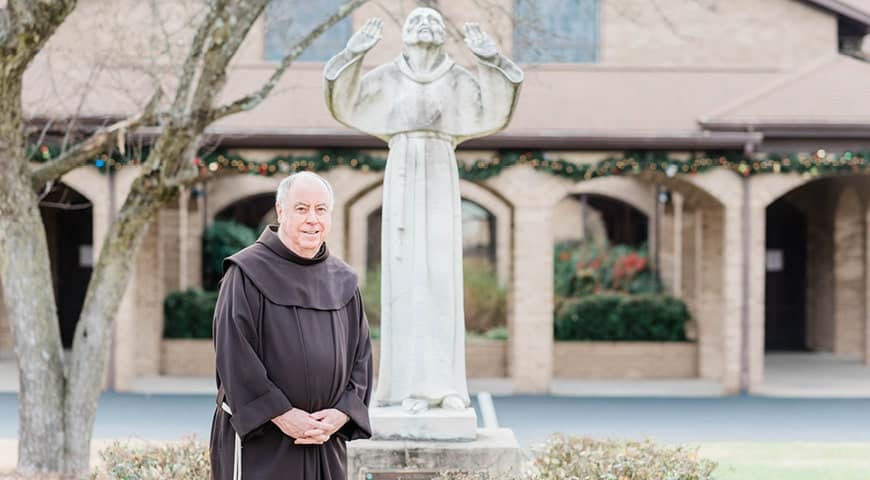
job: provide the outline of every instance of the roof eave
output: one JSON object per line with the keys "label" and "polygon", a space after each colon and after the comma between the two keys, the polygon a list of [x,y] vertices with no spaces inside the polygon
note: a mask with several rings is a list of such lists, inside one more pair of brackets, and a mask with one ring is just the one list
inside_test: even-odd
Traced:
{"label": "roof eave", "polygon": [[864,123],[832,123],[810,122],[752,122],[706,121],[700,123],[703,128],[718,132],[749,132],[762,133],[765,139],[778,138],[832,139],[870,139],[870,124]]}
{"label": "roof eave", "polygon": [[808,3],[810,3],[862,24],[869,28],[870,28],[870,13],[865,12],[850,5],[845,4],[838,0],[804,0]]}

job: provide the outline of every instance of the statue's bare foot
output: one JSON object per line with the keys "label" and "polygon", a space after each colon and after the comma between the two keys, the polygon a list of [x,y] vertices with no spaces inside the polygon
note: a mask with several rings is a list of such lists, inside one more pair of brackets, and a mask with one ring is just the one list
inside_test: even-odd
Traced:
{"label": "statue's bare foot", "polygon": [[402,401],[402,408],[406,411],[413,414],[417,414],[423,412],[427,410],[429,405],[427,401],[422,399],[411,398],[407,398]]}
{"label": "statue's bare foot", "polygon": [[451,394],[444,397],[441,403],[441,406],[446,409],[459,410],[463,410],[467,407],[466,403],[462,397],[456,394]]}

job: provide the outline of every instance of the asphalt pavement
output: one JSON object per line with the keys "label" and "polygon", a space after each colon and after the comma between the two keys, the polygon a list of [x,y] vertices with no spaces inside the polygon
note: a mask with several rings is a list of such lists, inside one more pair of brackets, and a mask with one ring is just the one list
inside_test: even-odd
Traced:
{"label": "asphalt pavement", "polygon": [[[500,426],[512,428],[523,447],[543,442],[552,432],[613,438],[636,438],[651,437],[667,443],[729,442],[870,442],[870,399],[805,399],[745,396],[709,398],[582,398],[516,395],[492,397]],[[212,395],[156,395],[108,393],[102,394],[95,424],[94,438],[173,440],[191,434],[207,440],[214,406]],[[15,438],[17,434],[17,394],[0,394],[0,438]]]}

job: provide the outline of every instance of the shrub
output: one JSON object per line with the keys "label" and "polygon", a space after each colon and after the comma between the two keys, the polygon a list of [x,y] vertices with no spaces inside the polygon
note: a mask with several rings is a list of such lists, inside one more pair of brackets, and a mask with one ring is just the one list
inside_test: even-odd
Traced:
{"label": "shrub", "polygon": [[203,235],[203,255],[204,285],[207,289],[216,289],[218,281],[223,274],[222,267],[223,260],[256,241],[258,236],[256,231],[242,224],[232,221],[214,221],[205,231]]}
{"label": "shrub", "polygon": [[617,291],[625,293],[662,293],[662,283],[657,273],[652,269],[645,246],[637,249],[624,245],[599,245],[593,242],[566,242],[556,245],[554,251],[554,292],[557,298],[557,305],[565,298],[586,296],[596,294],[602,291]]}
{"label": "shrub", "polygon": [[624,295],[620,294],[600,294],[566,301],[557,313],[554,326],[554,332],[556,340],[615,340],[624,337],[623,327],[617,315],[618,306],[623,301]]}
{"label": "shrub", "polygon": [[624,325],[625,339],[647,339],[657,341],[685,341],[685,325],[690,318],[686,304],[682,301],[672,297],[661,295],[640,295],[625,297],[617,309],[616,315]]}
{"label": "shrub", "polygon": [[609,293],[568,300],[562,305],[555,318],[554,327],[554,335],[557,340],[618,341],[685,341],[685,325],[690,318],[686,304],[681,300],[663,295],[639,295],[635,296],[616,293]]}
{"label": "shrub", "polygon": [[463,267],[464,289],[463,293],[466,330],[479,333],[486,332],[497,327],[506,325],[506,317],[507,305],[506,290],[499,283],[496,273],[489,263],[478,260],[469,259],[464,261]]}
{"label": "shrub", "polygon": [[196,288],[190,288],[184,291],[172,291],[164,300],[163,306],[164,320],[164,338],[212,338],[212,324],[218,292],[208,291]]}
{"label": "shrub", "polygon": [[95,473],[94,478],[101,479],[148,480],[204,480],[210,478],[210,464],[207,446],[191,437],[180,443],[164,445],[142,445],[138,446],[117,442],[100,451],[103,466]]}
{"label": "shrub", "polygon": [[541,451],[535,456],[534,471],[530,476],[530,480],[561,480],[573,478],[588,480],[711,480],[713,470],[717,467],[715,462],[699,457],[696,449],[685,447],[669,447],[658,445],[651,440],[639,441],[597,440],[571,436],[556,435],[551,437]]}
{"label": "shrub", "polygon": [[366,274],[366,281],[361,291],[364,309],[370,326],[379,326],[381,313],[380,295],[381,291],[381,280],[380,269],[369,270]]}
{"label": "shrub", "polygon": [[482,335],[484,338],[492,340],[507,340],[509,335],[507,326],[499,326],[486,331]]}

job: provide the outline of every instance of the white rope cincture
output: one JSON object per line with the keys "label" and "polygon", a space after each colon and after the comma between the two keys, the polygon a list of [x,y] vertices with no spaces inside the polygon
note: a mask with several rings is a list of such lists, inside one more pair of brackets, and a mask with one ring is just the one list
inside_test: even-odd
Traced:
{"label": "white rope cincture", "polygon": [[[233,472],[233,480],[241,480],[242,476],[242,464],[241,439],[237,432],[235,435],[234,457]],[[221,407],[227,414],[232,415],[232,412],[229,406],[226,402],[222,402]]]}

